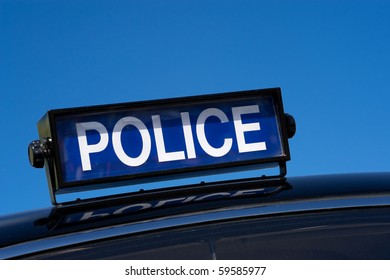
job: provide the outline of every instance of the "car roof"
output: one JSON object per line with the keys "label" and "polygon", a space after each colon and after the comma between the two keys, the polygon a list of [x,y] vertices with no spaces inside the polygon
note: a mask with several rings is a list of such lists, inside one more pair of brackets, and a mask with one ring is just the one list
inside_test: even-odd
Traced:
{"label": "car roof", "polygon": [[[118,196],[106,197],[99,200],[88,200],[70,205],[66,204],[44,209],[11,215],[0,218],[0,247],[7,248],[11,251],[19,244],[61,236],[68,236],[75,233],[86,232],[85,236],[94,231],[100,231],[101,235],[95,235],[92,239],[134,232],[145,232],[173,226],[191,225],[198,223],[253,216],[342,208],[384,206],[390,205],[390,172],[386,173],[370,173],[323,175],[281,178],[263,178],[245,179],[221,182],[196,184],[185,187],[143,192],[127,196]],[[122,225],[128,226],[126,232],[120,229]]]}

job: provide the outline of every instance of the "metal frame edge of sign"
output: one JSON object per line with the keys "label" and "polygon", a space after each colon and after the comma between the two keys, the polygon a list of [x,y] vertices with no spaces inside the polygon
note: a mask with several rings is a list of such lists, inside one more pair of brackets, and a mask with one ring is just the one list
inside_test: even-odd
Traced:
{"label": "metal frame edge of sign", "polygon": [[[290,153],[289,149],[286,123],[280,88],[263,89],[252,90],[212,94],[145,101],[93,106],[51,110],[46,113],[38,123],[38,128],[40,140],[47,148],[48,153],[45,156],[45,167],[52,203],[57,205],[56,195],[60,194],[120,186],[136,184],[154,181],[160,181],[205,175],[216,174],[268,167],[280,167],[280,177],[286,176],[286,161],[290,161]],[[252,97],[256,95],[261,96],[271,96],[275,102],[276,112],[276,118],[280,131],[280,138],[283,155],[271,159],[249,160],[243,162],[218,164],[212,165],[170,170],[167,172],[162,171],[141,174],[116,176],[105,178],[86,180],[75,182],[65,182],[62,174],[57,132],[56,129],[56,121],[58,117],[77,115],[84,115],[105,112],[114,112],[117,110],[126,110],[158,108],[160,106],[173,106],[183,104],[204,104],[212,100],[238,100],[245,97]]]}

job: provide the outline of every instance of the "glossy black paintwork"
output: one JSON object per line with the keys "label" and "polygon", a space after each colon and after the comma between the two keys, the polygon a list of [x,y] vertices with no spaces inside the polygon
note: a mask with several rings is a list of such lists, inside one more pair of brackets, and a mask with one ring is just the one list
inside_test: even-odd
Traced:
{"label": "glossy black paintwork", "polygon": [[[273,203],[284,201],[304,201],[310,199],[316,199],[362,197],[377,195],[390,195],[390,173],[370,173],[362,174],[324,175],[317,176],[295,177],[284,179],[251,179],[189,186],[185,189],[168,189],[157,192],[144,192],[128,197],[108,197],[98,202],[94,201],[86,201],[77,205],[66,205],[7,216],[0,218],[0,247],[6,246],[40,238],[94,228],[174,215],[199,211],[204,211],[241,205],[257,205]],[[151,207],[143,211],[133,211],[124,213],[120,215],[99,215],[103,214],[111,214],[125,206],[140,203],[148,203],[155,206],[162,201],[172,201],[160,207]],[[95,213],[95,218],[82,221],[78,218],[91,211]],[[236,196],[237,192],[244,193],[245,195]],[[246,191],[254,189],[258,192]],[[182,203],[188,199],[189,203]],[[296,208],[300,210],[298,202]],[[199,197],[204,199],[196,201]]]}
{"label": "glossy black paintwork", "polygon": [[214,259],[245,260],[277,259],[288,260],[292,259],[325,260],[329,259],[354,260],[385,260],[390,259],[390,253],[388,249],[390,245],[390,207],[369,207],[348,209],[310,212],[236,219],[203,224],[172,228],[165,230],[142,232],[138,234],[120,236],[98,240],[89,243],[75,244],[52,250],[43,250],[21,257],[29,259],[57,259],[64,260],[68,259],[77,260],[83,259],[150,260],[192,260]]}

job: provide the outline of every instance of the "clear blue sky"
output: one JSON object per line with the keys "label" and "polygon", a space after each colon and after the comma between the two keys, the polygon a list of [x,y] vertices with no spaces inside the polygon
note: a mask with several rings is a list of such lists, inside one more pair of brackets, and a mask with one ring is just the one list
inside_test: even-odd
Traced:
{"label": "clear blue sky", "polygon": [[296,136],[290,141],[292,159],[288,164],[288,176],[335,173],[390,171],[388,142],[390,138],[390,1],[360,1],[326,0],[322,1],[228,0],[165,1],[137,0],[128,1],[72,0],[0,0],[0,121],[2,144],[0,168],[0,215],[51,206],[44,170],[30,167],[27,155],[27,145],[38,137],[36,123],[47,110],[51,109],[223,92],[274,87],[281,87],[285,110],[295,117],[298,128]]}

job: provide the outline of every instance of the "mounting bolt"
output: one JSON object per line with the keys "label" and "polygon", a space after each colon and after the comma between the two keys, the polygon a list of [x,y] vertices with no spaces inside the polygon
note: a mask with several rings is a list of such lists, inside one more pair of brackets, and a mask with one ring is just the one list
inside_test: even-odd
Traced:
{"label": "mounting bolt", "polygon": [[50,156],[51,138],[43,138],[43,144],[40,140],[36,140],[30,143],[28,147],[28,154],[30,163],[33,167],[38,168],[43,168],[44,166],[44,159],[46,158],[50,158]]}
{"label": "mounting bolt", "polygon": [[292,138],[295,135],[296,131],[296,123],[294,117],[287,113],[285,113],[285,118],[287,130],[287,134],[288,138]]}
{"label": "mounting bolt", "polygon": [[38,168],[43,168],[44,164],[44,149],[40,140],[36,140],[32,142],[31,142],[28,147],[28,154],[30,163],[33,167]]}

